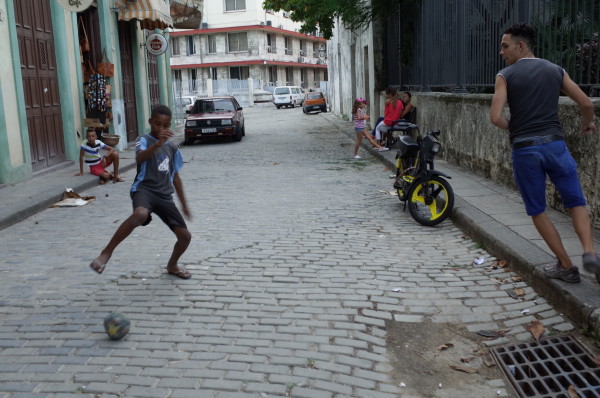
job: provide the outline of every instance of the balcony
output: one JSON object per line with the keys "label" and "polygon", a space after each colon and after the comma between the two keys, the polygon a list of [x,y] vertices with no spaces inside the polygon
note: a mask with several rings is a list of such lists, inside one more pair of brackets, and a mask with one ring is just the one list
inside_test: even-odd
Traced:
{"label": "balcony", "polygon": [[170,7],[170,12],[173,23],[173,27],[179,29],[198,29],[200,26],[202,18],[202,13],[204,0],[171,0]]}

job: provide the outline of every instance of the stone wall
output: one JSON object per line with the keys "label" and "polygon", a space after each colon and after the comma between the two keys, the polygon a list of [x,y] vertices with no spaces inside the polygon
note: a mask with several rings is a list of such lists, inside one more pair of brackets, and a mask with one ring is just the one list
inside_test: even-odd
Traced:
{"label": "stone wall", "polygon": [[[511,153],[508,137],[508,133],[492,125],[489,118],[492,95],[485,94],[414,93],[412,102],[417,108],[417,121],[421,128],[421,133],[431,130],[441,130],[440,140],[444,143],[442,157],[446,160],[485,177],[512,187],[516,189],[512,176]],[[559,113],[568,146],[579,167],[580,180],[587,199],[594,227],[600,230],[600,134],[584,135],[580,132],[580,116],[578,106],[570,99],[561,97]],[[557,209],[564,211],[558,194],[547,180],[547,190],[548,204]],[[596,110],[596,118],[600,117],[600,99],[593,99]],[[600,129],[600,122],[596,119],[596,124]]]}

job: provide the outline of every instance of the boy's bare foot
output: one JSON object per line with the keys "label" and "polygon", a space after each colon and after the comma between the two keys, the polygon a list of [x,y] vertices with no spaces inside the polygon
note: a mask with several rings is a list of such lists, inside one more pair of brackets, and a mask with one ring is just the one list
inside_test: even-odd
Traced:
{"label": "boy's bare foot", "polygon": [[107,181],[101,178],[100,177],[99,184],[102,185],[103,185],[107,183]]}
{"label": "boy's bare foot", "polygon": [[90,268],[99,274],[102,274],[106,266],[106,264],[110,258],[110,257],[111,256],[102,254],[92,261],[89,265]]}
{"label": "boy's bare foot", "polygon": [[113,181],[113,183],[121,182],[125,182],[125,181],[122,177],[118,176],[114,176]]}

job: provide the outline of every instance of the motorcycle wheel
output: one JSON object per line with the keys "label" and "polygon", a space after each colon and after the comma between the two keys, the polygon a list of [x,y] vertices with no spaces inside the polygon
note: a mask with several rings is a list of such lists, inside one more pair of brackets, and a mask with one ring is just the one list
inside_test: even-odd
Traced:
{"label": "motorcycle wheel", "polygon": [[[421,180],[413,183],[407,194],[408,208],[411,215],[417,222],[425,226],[434,226],[445,220],[450,214],[453,208],[454,202],[454,193],[452,188],[446,180],[438,176],[433,176],[427,181]],[[428,187],[429,194],[425,196],[425,187]]]}

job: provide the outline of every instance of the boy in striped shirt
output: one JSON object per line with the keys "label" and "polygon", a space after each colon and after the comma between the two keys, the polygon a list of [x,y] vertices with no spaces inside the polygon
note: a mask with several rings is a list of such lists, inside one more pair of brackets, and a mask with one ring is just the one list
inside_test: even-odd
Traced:
{"label": "boy in striped shirt", "polygon": [[[98,139],[95,130],[88,130],[86,133],[86,140],[83,141],[80,147],[80,154],[79,158],[80,172],[75,175],[80,176],[84,174],[83,169],[84,161],[90,168],[90,172],[100,178],[100,184],[104,184],[112,179],[115,182],[124,182],[124,179],[120,177],[118,173],[119,161],[119,156],[118,152]],[[111,165],[114,165],[114,174],[105,169]],[[103,156],[99,154],[102,149],[109,152]]]}

